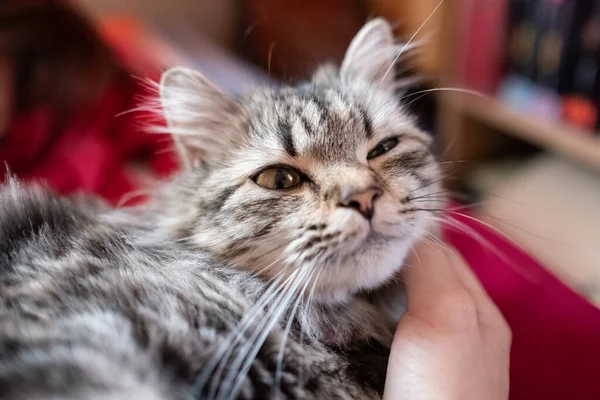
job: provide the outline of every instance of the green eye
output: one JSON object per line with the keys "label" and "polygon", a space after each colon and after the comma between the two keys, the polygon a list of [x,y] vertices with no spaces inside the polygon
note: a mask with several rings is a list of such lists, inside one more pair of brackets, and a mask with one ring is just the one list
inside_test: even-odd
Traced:
{"label": "green eye", "polygon": [[298,172],[290,168],[280,167],[274,167],[263,170],[254,180],[257,184],[265,188],[278,190],[289,189],[299,185],[302,181],[302,178]]}
{"label": "green eye", "polygon": [[380,156],[388,152],[397,146],[398,142],[398,138],[390,138],[386,139],[381,142],[372,150],[368,153],[367,158],[369,160]]}

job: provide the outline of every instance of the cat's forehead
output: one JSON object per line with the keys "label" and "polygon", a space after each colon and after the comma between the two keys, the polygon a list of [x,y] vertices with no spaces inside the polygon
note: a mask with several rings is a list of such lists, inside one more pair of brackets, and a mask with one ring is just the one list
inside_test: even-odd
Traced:
{"label": "cat's forehead", "polygon": [[249,133],[256,141],[271,142],[270,148],[274,147],[275,143],[291,157],[301,156],[329,160],[355,157],[357,149],[374,140],[379,140],[412,125],[412,121],[400,112],[397,103],[387,97],[375,96],[367,92],[363,95],[337,88],[310,84],[292,88],[286,88],[277,90],[271,89],[255,92],[248,100]]}

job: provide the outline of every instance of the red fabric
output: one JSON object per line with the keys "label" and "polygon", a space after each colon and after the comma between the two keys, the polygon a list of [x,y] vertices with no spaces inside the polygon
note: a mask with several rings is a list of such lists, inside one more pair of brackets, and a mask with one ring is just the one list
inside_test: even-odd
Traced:
{"label": "red fabric", "polygon": [[532,400],[536,399],[553,400],[596,400],[600,399],[600,310],[572,291],[525,253],[488,228],[467,218],[451,216],[461,221],[487,241],[490,246],[483,246],[471,235],[449,229],[445,232],[446,239],[459,250],[478,276],[486,290],[501,310],[513,330],[513,344],[511,354],[511,400]]}
{"label": "red fabric", "polygon": [[[114,204],[118,203],[124,196],[137,188],[137,182],[128,171],[128,166],[133,162],[144,161],[151,172],[160,177],[168,175],[178,168],[170,138],[164,135],[149,134],[145,130],[148,124],[165,123],[156,117],[138,112],[120,114],[139,106],[140,99],[152,95],[140,80],[133,78],[126,79],[120,78],[107,88],[102,98],[92,109],[82,110],[60,130],[53,129],[55,122],[47,110],[38,109],[23,115],[16,116],[8,133],[0,142],[0,158],[14,175],[25,181],[43,181],[62,195],[80,191],[98,194]],[[126,64],[139,66],[135,51],[124,52],[116,51]],[[153,68],[146,62],[144,71],[135,70],[136,74],[157,79],[159,68]],[[144,200],[138,196],[137,201]],[[0,181],[5,178],[0,175]]]}

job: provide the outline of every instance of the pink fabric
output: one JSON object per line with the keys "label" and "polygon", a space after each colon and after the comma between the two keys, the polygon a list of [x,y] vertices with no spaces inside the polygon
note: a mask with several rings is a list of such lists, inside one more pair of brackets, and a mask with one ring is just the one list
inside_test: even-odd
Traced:
{"label": "pink fabric", "polygon": [[467,218],[452,216],[468,226],[491,244],[494,250],[481,245],[472,236],[449,228],[445,233],[446,240],[459,250],[478,276],[486,290],[501,310],[513,330],[513,344],[511,354],[511,400],[588,400],[600,400],[600,310],[567,287],[524,252],[488,228]]}

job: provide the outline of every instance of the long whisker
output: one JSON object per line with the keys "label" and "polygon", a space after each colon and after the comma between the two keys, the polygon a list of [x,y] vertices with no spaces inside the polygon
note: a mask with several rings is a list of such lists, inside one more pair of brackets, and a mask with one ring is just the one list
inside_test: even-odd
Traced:
{"label": "long whisker", "polygon": [[310,323],[310,318],[312,306],[314,298],[315,290],[317,286],[320,279],[322,272],[323,274],[323,269],[320,269],[315,278],[309,294],[307,298],[305,306],[303,311],[304,311],[300,325],[299,343],[303,344],[304,334],[304,326]]}
{"label": "long whisker", "polygon": [[443,88],[435,88],[417,91],[418,92],[413,92],[401,97],[399,100],[401,101],[411,97],[420,96],[416,100],[412,100],[412,101],[406,104],[406,106],[410,105],[415,101],[419,99],[423,96],[429,93],[436,92],[457,92],[471,95],[476,96],[482,98],[490,98],[483,93],[473,90],[463,88],[453,87],[445,87]]}
{"label": "long whisker", "polygon": [[445,212],[465,218],[485,226],[490,229],[502,236],[506,239],[514,243],[514,239],[499,229],[495,227],[490,224],[483,221],[475,217],[473,217],[467,214],[456,211],[449,210],[445,210]]}
{"label": "long whisker", "polygon": [[297,311],[301,303],[304,299],[304,295],[307,289],[316,270],[315,265],[317,263],[314,263],[312,268],[300,293],[294,305],[291,313],[289,317],[283,333],[283,337],[280,346],[277,359],[277,363],[275,377],[275,383],[274,388],[280,388],[283,366],[283,360],[285,347],[289,333]]}
{"label": "long whisker", "polygon": [[438,165],[443,166],[443,165],[454,164],[462,164],[472,162],[472,160],[450,160],[452,161],[439,162]]}
{"label": "long whisker", "polygon": [[393,61],[384,74],[382,80],[384,80],[403,53],[410,45],[411,43],[424,27],[427,23],[441,6],[445,0],[441,0],[438,4],[426,19],[411,37],[408,41],[400,51],[398,55],[395,57]]}
{"label": "long whisker", "polygon": [[433,181],[429,182],[424,185],[421,186],[408,192],[410,194],[409,195],[413,193],[431,186],[435,184],[443,181],[453,175],[452,174],[452,173],[453,172],[449,171],[441,174],[439,178]]}
{"label": "long whisker", "polygon": [[422,231],[423,238],[428,240],[432,242],[435,245],[440,246],[440,248],[443,248],[444,246],[443,242],[438,238],[434,235],[429,232],[425,231]]}
{"label": "long whisker", "polygon": [[[448,213],[460,216],[471,220],[487,227],[505,238],[510,241],[514,240],[509,236],[495,227],[489,224],[484,222],[477,218],[469,215],[452,210],[452,208],[448,209],[432,209],[420,208],[416,211],[428,211],[428,212],[444,214]],[[441,216],[447,217],[445,214]],[[453,218],[454,221],[460,222],[458,221]]]}
{"label": "long whisker", "polygon": [[[236,344],[243,338],[243,334],[250,325],[255,316],[263,310],[265,305],[271,301],[283,288],[278,284],[283,278],[283,274],[287,267],[279,272],[272,280],[273,281],[257,301],[255,305],[241,320],[236,327],[228,336],[221,346],[218,347],[204,367],[202,372],[198,377],[193,386],[193,392],[199,394],[203,389],[216,367],[220,368],[214,373],[220,377],[220,372],[224,366],[225,360],[228,359]],[[214,378],[212,387],[219,380]],[[289,276],[283,283],[288,282]]]}
{"label": "long whisker", "polygon": [[283,286],[289,281],[293,279],[292,274],[283,281],[281,285],[278,285],[287,269],[292,266],[287,265],[279,271],[275,276],[268,281],[270,284],[266,291],[262,294],[247,314],[241,319],[236,328],[231,334],[232,335],[236,333],[235,342],[231,343],[232,345],[239,342],[243,338],[242,335],[251,324],[255,316],[263,311],[266,306],[272,301],[275,296],[283,290]]}
{"label": "long whisker", "polygon": [[[556,240],[536,233],[525,229],[508,220],[507,219],[495,216],[488,212],[479,209],[476,213],[485,215],[488,218],[494,219],[499,224],[503,224],[531,236],[542,240],[551,243],[564,246],[573,247],[579,247],[574,244]],[[480,219],[476,219],[477,222],[489,227],[491,229],[496,230],[500,235],[502,231],[494,229],[493,225],[487,225],[484,221]],[[468,207],[462,206],[457,206],[459,207],[450,208],[449,211],[463,210]],[[485,202],[481,202],[480,205],[486,204]],[[470,217],[466,215],[463,215],[466,218]],[[462,215],[461,213],[458,213],[458,215]],[[510,239],[514,241],[514,239]]]}
{"label": "long whisker", "polygon": [[[231,388],[233,382],[233,387],[225,397],[221,397],[217,400],[228,399],[234,400],[237,395],[250,368],[256,356],[274,325],[278,323],[281,316],[290,305],[290,301],[296,294],[304,278],[310,270],[306,268],[302,268],[296,271],[301,271],[298,277],[291,283],[290,287],[277,305],[276,309],[268,322],[257,331],[261,335],[256,338],[241,351],[237,359],[232,365],[229,375],[223,382],[222,388]],[[241,367],[238,365],[245,360]],[[235,373],[239,367],[239,372]]]}
{"label": "long whisker", "polygon": [[[430,196],[446,194],[449,197],[446,199],[450,200],[454,198],[461,200],[465,200],[465,196],[460,194],[460,193],[449,190],[444,190],[440,191],[417,196],[409,196],[408,200],[426,199]],[[492,192],[484,191],[479,190],[480,193],[486,196],[492,197],[500,200],[508,202],[515,205],[529,209],[531,207],[524,203],[518,201]],[[472,207],[473,205],[479,203],[469,203],[463,207]],[[451,161],[446,163],[455,163]],[[481,204],[485,204],[482,200]],[[420,190],[416,189],[415,191]],[[489,202],[489,198],[487,201]]]}
{"label": "long whisker", "polygon": [[410,199],[410,202],[415,203],[421,203],[440,202],[444,202],[448,200],[448,196],[439,195],[437,196],[429,196],[417,199]]}
{"label": "long whisker", "polygon": [[[317,284],[324,269],[320,269],[313,283],[313,285],[309,294],[308,299],[307,297],[306,309],[307,309],[309,313],[312,306],[313,298]],[[301,335],[302,333],[302,328],[301,330]],[[302,342],[302,340],[299,341]]]}
{"label": "long whisker", "polygon": [[[224,382],[238,369],[233,370],[233,366],[230,366],[225,378],[221,383],[221,377],[226,367],[226,363],[233,355],[233,353],[237,348],[239,340],[234,343],[227,346],[231,347],[227,353],[227,356],[222,358],[219,364],[219,367],[213,376],[213,381],[210,388],[210,392],[208,398],[212,399],[227,390],[224,386]],[[277,296],[274,302],[275,306],[269,309],[274,309],[278,305],[282,298],[287,292],[290,286],[294,281],[299,270],[296,270],[286,279],[282,285],[278,287],[276,292],[269,297],[269,303],[273,297]],[[252,332],[248,343],[252,344],[257,335],[262,329],[264,325],[271,317],[270,313],[268,310],[255,326],[255,330]],[[239,358],[241,353],[235,356],[234,362]],[[246,347],[247,343],[241,343],[242,348]]]}
{"label": "long whisker", "polygon": [[466,234],[475,239],[480,246],[487,251],[492,251],[492,253],[502,259],[503,261],[508,262],[508,261],[502,253],[486,239],[484,238],[472,228],[462,222],[451,217],[444,216],[438,217],[430,216],[431,219],[438,221]]}
{"label": "long whisker", "polygon": [[[255,276],[260,276],[274,265],[280,261],[285,257],[285,254],[282,254],[282,255],[265,267],[262,268],[253,274],[255,274]],[[280,246],[275,250],[278,250],[284,247],[285,246]],[[279,272],[281,273],[283,270]]]}
{"label": "long whisker", "polygon": [[442,191],[433,192],[418,196],[409,196],[406,200],[411,201],[419,199],[427,199],[428,197],[439,196],[444,196],[449,197],[449,195],[454,195],[454,193],[450,191],[446,190],[442,190]]}
{"label": "long whisker", "polygon": [[[264,306],[268,303],[284,289],[283,285],[278,287],[278,281],[276,281],[270,286],[276,289],[272,294],[265,298],[256,306],[252,312],[246,315],[236,328],[223,343],[223,344],[211,359],[204,370],[205,378],[206,381],[212,374],[212,381],[208,398],[213,398],[218,390],[221,377],[226,367],[227,360],[230,359],[237,346],[244,337],[244,334],[250,326],[256,316],[263,310]],[[233,340],[229,339],[233,336]],[[286,280],[284,284],[288,281]]]}
{"label": "long whisker", "polygon": [[534,282],[537,280],[535,276],[523,269],[518,267],[513,260],[509,258],[494,245],[492,243],[463,222],[451,217],[447,216],[444,218],[438,218],[439,221],[455,229],[468,235],[477,241],[477,242],[484,250],[489,251],[509,266],[513,270],[524,278]]}

